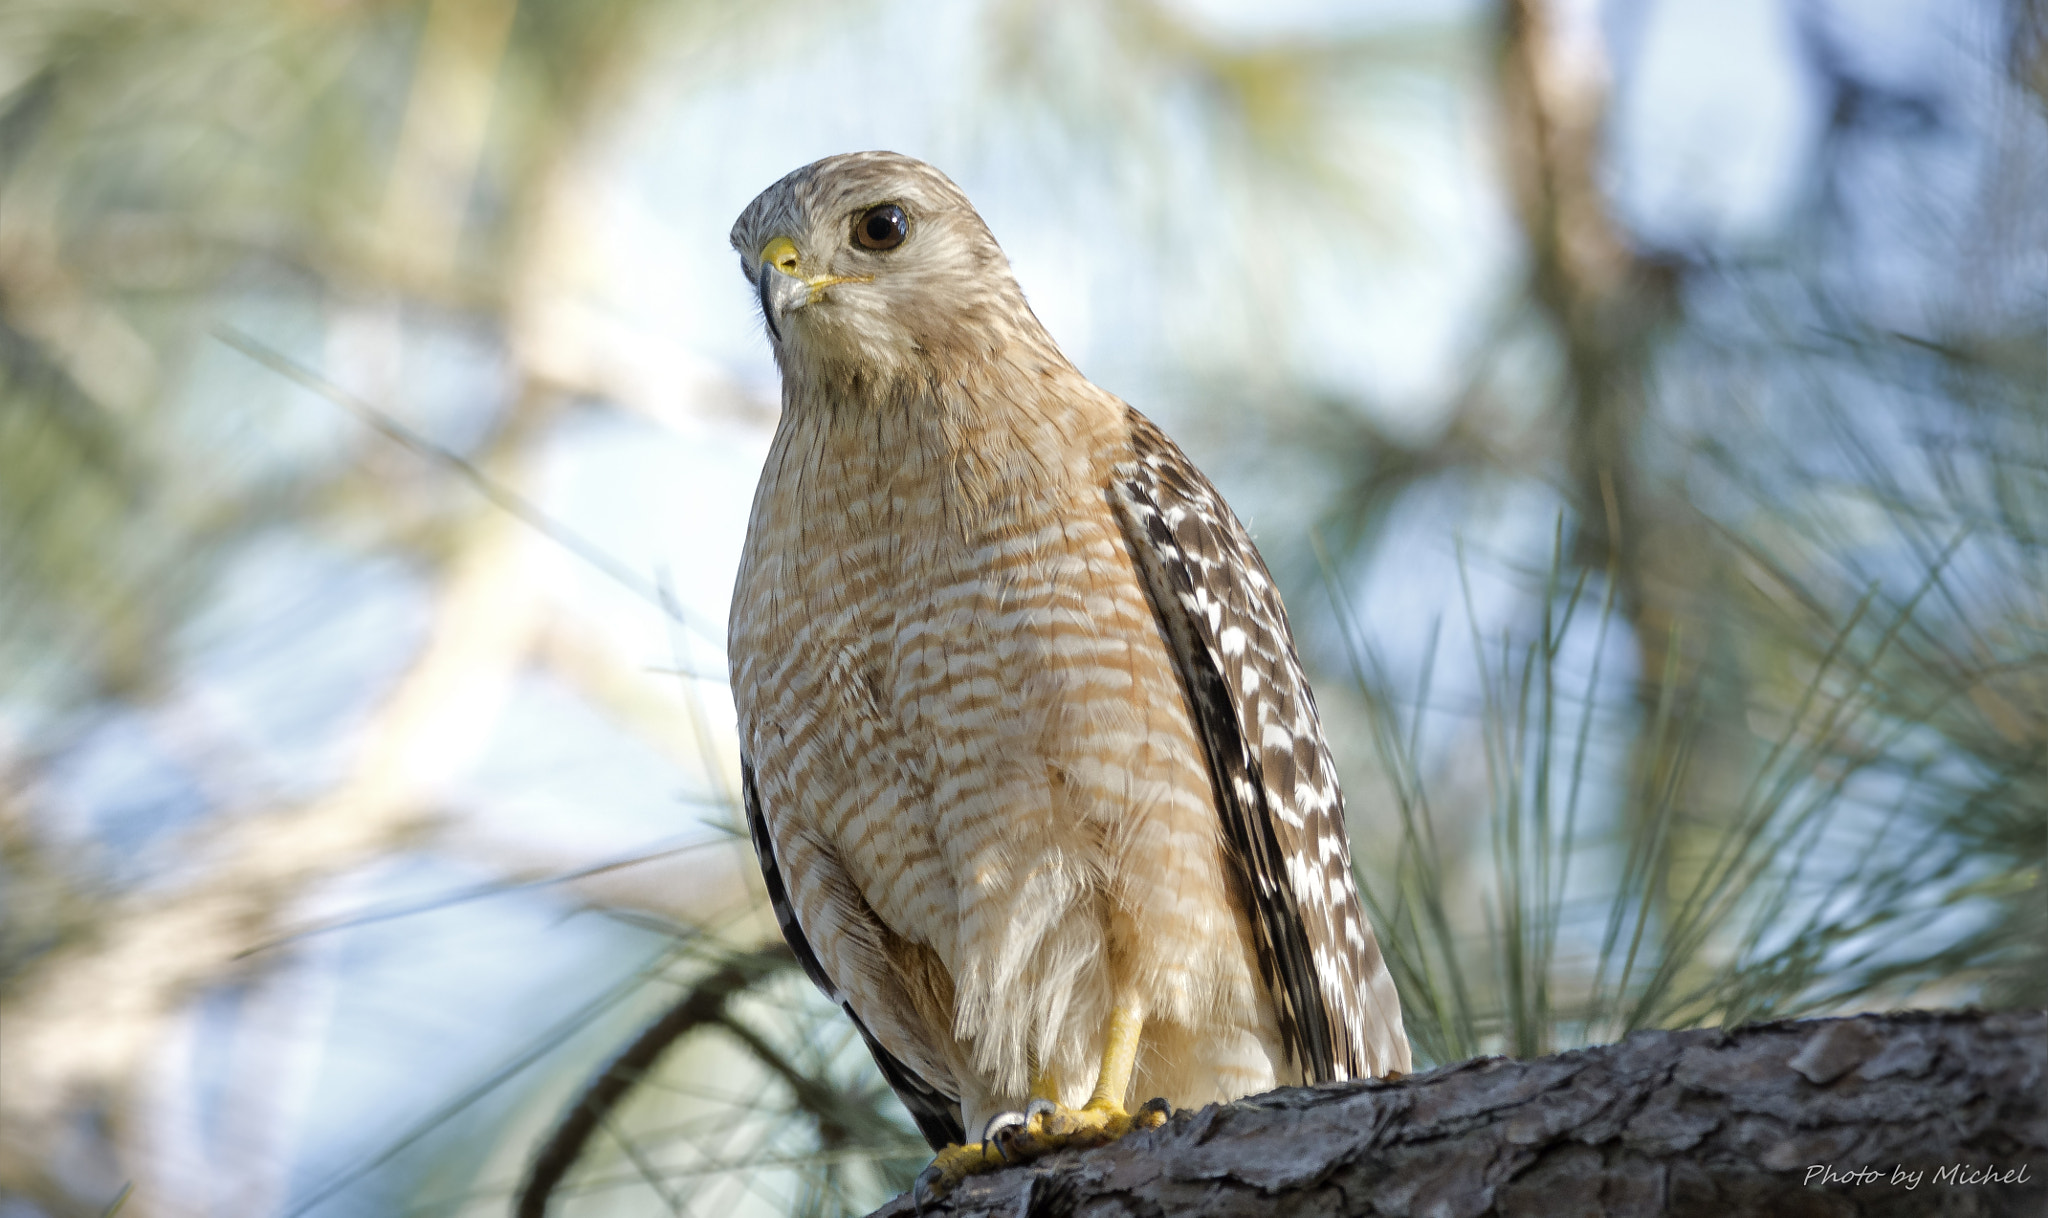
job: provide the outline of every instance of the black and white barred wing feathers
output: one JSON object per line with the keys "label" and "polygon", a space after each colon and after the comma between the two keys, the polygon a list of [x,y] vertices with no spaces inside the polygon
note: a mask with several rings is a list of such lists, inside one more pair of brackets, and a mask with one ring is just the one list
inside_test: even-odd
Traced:
{"label": "black and white barred wing feathers", "polygon": [[1341,792],[1279,594],[1246,531],[1204,476],[1150,421],[1131,411],[1134,458],[1115,469],[1110,493],[1125,537],[1179,667],[1205,748],[1226,840],[1248,899],[1261,971],[1275,1003],[1281,1037],[1307,1083],[1408,1072],[1411,1061],[1396,994],[1353,883]]}

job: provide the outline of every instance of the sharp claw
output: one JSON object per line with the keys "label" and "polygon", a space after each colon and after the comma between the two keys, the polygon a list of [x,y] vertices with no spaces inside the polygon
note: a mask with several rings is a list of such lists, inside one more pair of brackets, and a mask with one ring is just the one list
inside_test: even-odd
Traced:
{"label": "sharp claw", "polygon": [[1158,1123],[1162,1123],[1172,1115],[1173,1109],[1169,1102],[1162,1097],[1156,1097],[1142,1104],[1135,1116],[1144,1116],[1155,1114],[1160,1118]]}
{"label": "sharp claw", "polygon": [[1043,1098],[1035,1098],[1030,1101],[1025,1110],[1022,1117],[1027,1125],[1032,1118],[1040,1116],[1050,1116],[1057,1111],[1057,1105],[1054,1101]]}
{"label": "sharp claw", "polygon": [[926,1201],[934,1199],[930,1192],[930,1186],[938,1180],[939,1174],[936,1163],[925,1168],[914,1181],[911,1191],[911,1196],[914,1212],[920,1218],[924,1215]]}
{"label": "sharp claw", "polygon": [[1007,1129],[1024,1126],[1028,1121],[1028,1114],[1015,1111],[1005,1111],[993,1115],[984,1127],[981,1140],[986,1144]]}
{"label": "sharp claw", "polygon": [[999,1112],[990,1118],[984,1128],[981,1141],[983,1146],[993,1151],[1006,1164],[1011,1162],[1011,1142],[1016,1133],[1026,1127],[1028,1120],[1026,1114],[1013,1111]]}

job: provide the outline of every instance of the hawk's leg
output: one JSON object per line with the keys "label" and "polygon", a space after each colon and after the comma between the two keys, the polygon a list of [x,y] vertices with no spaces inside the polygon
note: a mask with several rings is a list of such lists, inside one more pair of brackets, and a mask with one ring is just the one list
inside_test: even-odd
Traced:
{"label": "hawk's leg", "polygon": [[1153,1128],[1163,1124],[1171,1109],[1164,1100],[1150,1100],[1133,1113],[1124,1109],[1144,1020],[1134,1007],[1118,1006],[1111,1016],[1096,1084],[1091,1097],[1081,1109],[1070,1109],[1058,1104],[1059,1084],[1050,1071],[1035,1073],[1027,1110],[1000,1114],[990,1120],[979,1143],[946,1148],[920,1176],[913,1192],[917,1200],[943,1195],[964,1178],[1009,1163],[1029,1161],[1058,1150],[1103,1145],[1135,1129]]}

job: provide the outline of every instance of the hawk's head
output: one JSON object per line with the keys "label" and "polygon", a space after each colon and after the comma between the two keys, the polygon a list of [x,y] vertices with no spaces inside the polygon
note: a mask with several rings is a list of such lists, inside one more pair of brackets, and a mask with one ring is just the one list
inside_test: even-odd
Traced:
{"label": "hawk's head", "polygon": [[730,237],[758,297],[784,373],[852,367],[886,375],[927,376],[962,358],[985,357],[1017,341],[1052,347],[1013,278],[1005,256],[963,193],[943,174],[921,161],[890,152],[861,152],[825,158],[789,174],[753,199],[737,221]]}

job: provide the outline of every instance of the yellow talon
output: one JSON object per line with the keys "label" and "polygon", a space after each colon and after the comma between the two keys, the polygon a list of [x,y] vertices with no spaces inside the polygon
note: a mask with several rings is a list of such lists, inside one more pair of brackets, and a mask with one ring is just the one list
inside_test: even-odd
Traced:
{"label": "yellow talon", "polygon": [[949,1146],[939,1152],[918,1177],[913,1188],[913,1202],[921,1212],[924,1201],[944,1196],[966,1178],[1002,1166],[1005,1161],[993,1146],[984,1141],[970,1144]]}
{"label": "yellow talon", "polygon": [[1164,1124],[1171,1108],[1162,1098],[1149,1101],[1132,1114],[1124,1106],[1134,1068],[1144,1018],[1133,1008],[1120,1006],[1112,1013],[1096,1085],[1089,1101],[1079,1110],[1058,1104],[1059,1087],[1049,1071],[1034,1075],[1024,1119],[999,1126],[994,1121],[983,1142],[946,1147],[920,1175],[912,1195],[921,1210],[923,1201],[942,1196],[967,1177],[1011,1163],[1027,1162],[1059,1150],[1102,1146],[1134,1130],[1154,1128]]}
{"label": "yellow talon", "polygon": [[1000,1132],[995,1139],[998,1151],[1013,1160],[1029,1160],[1060,1149],[1098,1146],[1111,1142],[1134,1130],[1162,1126],[1170,1110],[1163,1100],[1156,1100],[1140,1107],[1136,1114],[1125,1110],[1121,1103],[1092,1101],[1079,1110],[1052,1104],[1034,1104],[1024,1124]]}

